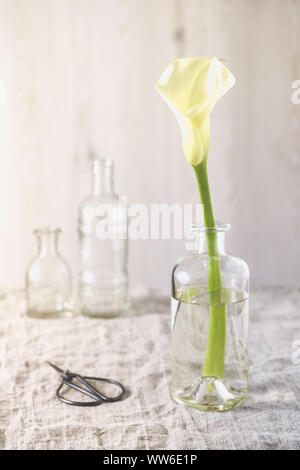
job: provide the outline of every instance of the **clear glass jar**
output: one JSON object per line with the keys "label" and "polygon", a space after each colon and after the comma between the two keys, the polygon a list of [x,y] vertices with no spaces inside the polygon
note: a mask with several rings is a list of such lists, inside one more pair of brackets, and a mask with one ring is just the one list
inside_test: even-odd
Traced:
{"label": "clear glass jar", "polygon": [[43,227],[35,230],[34,233],[37,237],[38,241],[38,254],[30,263],[27,269],[26,276],[27,314],[32,317],[39,318],[49,318],[68,317],[73,315],[73,304],[71,298],[71,273],[68,264],[58,251],[58,238],[61,232],[61,229],[52,229],[48,227]]}
{"label": "clear glass jar", "polygon": [[[233,256],[225,252],[225,233],[231,226],[217,223],[215,228],[209,230],[203,226],[194,227],[196,234],[196,250],[189,252],[178,261],[173,270],[172,277],[172,378],[171,395],[176,402],[204,411],[222,411],[241,404],[246,398],[248,393],[248,356],[247,351],[249,306],[248,302],[249,272],[247,264],[240,258]],[[212,291],[210,279],[212,266],[217,267],[221,276],[221,291]],[[209,257],[207,248],[208,230],[211,236],[216,238],[218,257]]]}
{"label": "clear glass jar", "polygon": [[124,313],[128,308],[128,289],[127,256],[128,247],[127,238],[127,208],[123,201],[113,192],[113,161],[109,159],[100,159],[93,162],[93,192],[82,201],[79,210],[80,267],[78,292],[80,312],[84,315],[94,317],[113,317]]}

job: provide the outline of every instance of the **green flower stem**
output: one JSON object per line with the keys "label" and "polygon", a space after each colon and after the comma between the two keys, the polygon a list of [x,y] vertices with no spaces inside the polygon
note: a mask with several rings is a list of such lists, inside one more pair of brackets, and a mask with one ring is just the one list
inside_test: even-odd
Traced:
{"label": "green flower stem", "polygon": [[[226,305],[222,305],[222,288],[217,241],[217,232],[207,230],[206,235],[209,259],[209,268],[208,285],[210,304],[210,313],[208,339],[207,349],[202,372],[202,376],[213,376],[221,378],[224,377],[224,363],[226,336]],[[204,158],[199,165],[193,167],[197,178],[201,201],[204,206],[204,221],[205,227],[210,228],[215,227],[215,223],[207,174],[207,158]]]}

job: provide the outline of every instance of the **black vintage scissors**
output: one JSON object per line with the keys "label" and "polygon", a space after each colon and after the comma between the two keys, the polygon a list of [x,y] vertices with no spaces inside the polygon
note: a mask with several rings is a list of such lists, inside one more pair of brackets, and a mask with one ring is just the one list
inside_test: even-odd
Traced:
{"label": "black vintage scissors", "polygon": [[[61,401],[67,404],[77,406],[97,406],[105,402],[114,402],[122,400],[126,392],[125,388],[123,386],[120,382],[111,379],[92,377],[82,376],[76,373],[73,373],[68,371],[64,371],[58,367],[48,362],[51,367],[55,369],[62,378],[62,382],[58,388],[56,392],[56,397]],[[94,387],[88,380],[104,382],[112,384],[118,387],[122,391],[116,396],[110,397],[104,394]],[[61,389],[65,385],[74,389],[81,393],[90,397],[92,401],[81,402],[69,400],[60,394]],[[73,379],[75,379],[81,383],[85,387],[82,387],[73,382]]]}

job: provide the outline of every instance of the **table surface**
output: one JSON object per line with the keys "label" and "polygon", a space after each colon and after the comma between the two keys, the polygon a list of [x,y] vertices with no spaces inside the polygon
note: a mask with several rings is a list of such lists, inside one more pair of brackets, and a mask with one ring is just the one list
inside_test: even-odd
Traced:
{"label": "table surface", "polygon": [[[251,294],[250,313],[250,396],[242,407],[225,413],[206,413],[176,405],[169,397],[170,369],[170,340],[169,301],[166,296],[158,296],[151,292],[134,300],[132,316],[109,320],[91,319],[80,317],[61,320],[35,320],[26,317],[23,291],[2,292],[0,303],[0,449],[128,449],[300,449],[300,290],[295,288],[269,288],[255,291]],[[94,376],[107,376],[121,381],[130,392],[122,402],[105,404],[94,408],[80,408],[68,406],[56,400],[55,391],[58,385],[58,375],[46,364],[48,360],[64,368]]]}

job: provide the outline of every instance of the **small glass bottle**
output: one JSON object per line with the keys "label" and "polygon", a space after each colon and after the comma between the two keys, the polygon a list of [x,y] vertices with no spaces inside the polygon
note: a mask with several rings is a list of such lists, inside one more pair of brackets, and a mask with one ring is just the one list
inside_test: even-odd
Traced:
{"label": "small glass bottle", "polygon": [[27,269],[26,276],[27,314],[32,317],[39,318],[48,318],[69,317],[73,315],[71,295],[71,273],[67,262],[61,256],[57,248],[60,229],[52,229],[48,227],[43,227],[35,230],[34,233],[37,237],[38,241],[38,254],[30,263]]}
{"label": "small glass bottle", "polygon": [[123,314],[128,308],[128,289],[127,256],[128,247],[127,240],[127,208],[123,200],[113,192],[113,161],[109,159],[99,159],[93,161],[93,192],[82,201],[79,210],[80,269],[78,292],[80,312],[84,315],[92,317],[113,317]]}
{"label": "small glass bottle", "polygon": [[[249,272],[247,264],[241,259],[228,254],[225,250],[225,233],[231,226],[217,223],[215,228],[208,229],[202,226],[194,227],[196,234],[196,250],[188,253],[179,260],[173,269],[172,280],[172,379],[171,396],[176,402],[204,411],[220,411],[232,408],[245,400],[248,393],[248,360],[247,349],[248,327],[248,298]],[[212,263],[217,264],[221,276],[221,289],[217,292],[211,290],[209,280]],[[207,230],[216,238],[218,257],[209,257],[207,247]],[[216,370],[216,361],[223,362],[223,372],[218,376],[206,372]],[[214,297],[220,300],[214,302]]]}

